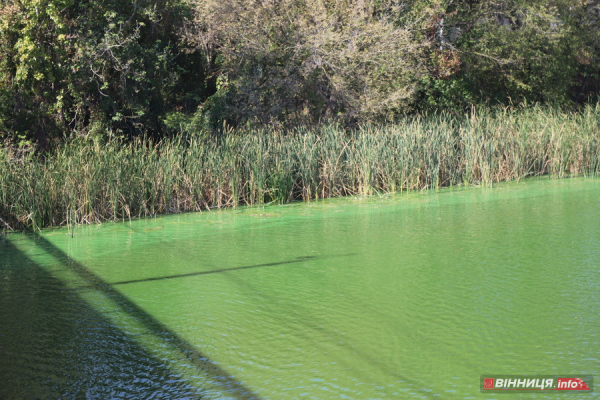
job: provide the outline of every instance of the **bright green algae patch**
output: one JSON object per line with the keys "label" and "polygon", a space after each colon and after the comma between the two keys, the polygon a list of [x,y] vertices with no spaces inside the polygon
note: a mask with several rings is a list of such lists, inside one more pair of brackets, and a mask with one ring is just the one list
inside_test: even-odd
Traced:
{"label": "bright green algae patch", "polygon": [[[535,180],[489,188],[451,189],[378,198],[349,198],[313,203],[170,216],[126,223],[76,227],[73,235],[66,229],[45,230],[38,237],[12,234],[0,244],[0,364],[0,397],[9,399],[63,393],[67,399],[105,393],[117,398],[135,393],[158,398],[263,398],[267,399],[490,398],[478,391],[480,374],[563,374],[600,375],[600,318],[597,312],[600,289],[600,179],[577,179]],[[570,393],[553,394],[553,398],[580,397]]]}

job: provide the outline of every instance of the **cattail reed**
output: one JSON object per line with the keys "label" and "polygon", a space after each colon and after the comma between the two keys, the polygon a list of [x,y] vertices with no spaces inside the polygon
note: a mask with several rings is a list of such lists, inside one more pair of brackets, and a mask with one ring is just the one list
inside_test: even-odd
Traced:
{"label": "cattail reed", "polygon": [[194,136],[188,132],[176,139],[166,139],[156,143],[143,138],[132,141],[73,139],[41,157],[23,155],[8,148],[0,148],[0,229],[39,228],[52,225],[89,223],[232,206],[303,201],[335,196],[364,195],[458,185],[484,185],[542,175],[561,177],[573,175],[596,175],[600,170],[600,105],[572,113],[546,108],[475,111],[463,117],[440,114],[407,118],[397,123],[384,125],[365,125],[349,130],[333,124],[282,131],[263,129],[239,129],[218,135]]}

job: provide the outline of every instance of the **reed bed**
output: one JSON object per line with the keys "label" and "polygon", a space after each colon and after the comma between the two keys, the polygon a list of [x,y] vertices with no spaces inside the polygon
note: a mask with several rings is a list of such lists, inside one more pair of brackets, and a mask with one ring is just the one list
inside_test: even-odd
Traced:
{"label": "reed bed", "polygon": [[444,114],[408,118],[398,123],[386,125],[365,125],[348,131],[334,124],[288,131],[260,130],[239,130],[211,137],[164,140],[156,143],[143,139],[127,142],[116,140],[105,142],[74,139],[42,157],[18,156],[12,149],[0,148],[0,225],[4,229],[36,229],[52,225],[89,223],[233,206],[278,203],[350,195],[364,195],[458,185],[485,185],[545,174],[555,177],[575,175],[596,175],[600,170],[600,106],[590,106],[579,112],[571,113],[545,108],[515,110],[486,110],[472,113],[461,118]]}

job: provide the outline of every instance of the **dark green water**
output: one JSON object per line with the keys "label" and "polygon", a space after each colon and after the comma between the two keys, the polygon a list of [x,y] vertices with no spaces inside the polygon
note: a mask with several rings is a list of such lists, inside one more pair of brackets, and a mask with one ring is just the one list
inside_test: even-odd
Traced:
{"label": "dark green water", "polygon": [[[376,199],[345,199],[314,203],[170,216],[149,220],[75,228],[73,236],[67,229],[47,230],[38,235],[11,234],[0,240],[0,399],[160,398],[315,399],[441,398],[446,399],[520,398],[478,392],[481,374],[568,374],[600,376],[600,179],[538,180],[504,185],[491,189],[477,188],[393,196]],[[596,393],[525,393],[522,398],[600,398]]]}

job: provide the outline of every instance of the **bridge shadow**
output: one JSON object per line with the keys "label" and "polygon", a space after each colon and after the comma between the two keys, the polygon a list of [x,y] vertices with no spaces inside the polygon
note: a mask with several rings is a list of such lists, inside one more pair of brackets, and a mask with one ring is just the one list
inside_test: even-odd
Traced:
{"label": "bridge shadow", "polygon": [[[130,338],[87,304],[82,298],[74,299],[77,291],[69,290],[56,278],[24,254],[8,240],[0,239],[0,245],[7,247],[0,253],[11,254],[10,264],[17,266],[12,276],[22,276],[21,266],[27,266],[39,291],[44,292],[44,282],[50,282],[55,292],[63,296],[69,296],[68,301],[61,297],[30,295],[36,298],[34,304],[11,304],[10,300],[22,284],[9,284],[9,294],[5,293],[6,282],[0,282],[0,298],[4,304],[6,297],[10,302],[1,306],[0,311],[17,310],[21,313],[35,313],[41,310],[46,319],[35,316],[26,320],[39,321],[40,327],[30,326],[26,329],[16,329],[7,339],[7,334],[0,330],[0,361],[5,367],[13,364],[31,362],[37,357],[31,351],[54,351],[43,345],[27,348],[17,344],[36,343],[39,335],[52,337],[52,343],[70,343],[79,335],[85,336],[76,339],[77,346],[88,346],[95,341],[86,342],[85,335],[93,335],[97,338],[105,337],[103,331],[96,326],[111,326],[108,337],[118,338],[117,343],[125,343],[130,351],[126,357],[128,361],[125,366],[119,366],[121,347],[100,349],[111,354],[111,360],[97,360],[91,355],[95,366],[97,361],[105,368],[113,368],[110,363],[115,362],[119,370],[136,371],[136,356],[151,361],[161,379],[154,380],[161,387],[152,386],[153,395],[144,398],[166,398],[189,399],[202,397],[203,388],[193,388],[178,378],[160,361],[154,359]],[[146,312],[86,267],[69,256],[42,236],[31,235],[36,244],[60,264],[73,272],[86,283],[84,287],[98,291],[112,301],[122,312],[138,321],[151,334],[170,346],[178,355],[196,368],[199,375],[207,376],[210,382],[230,398],[242,400],[259,400],[260,396],[247,387],[196,348],[151,315]],[[64,337],[62,333],[54,337],[55,325],[49,322],[48,317],[61,312],[60,305],[68,304],[69,308],[76,303],[80,310],[74,315],[84,315],[83,321],[99,321],[88,326],[86,322],[72,322],[79,319],[68,313],[68,322],[58,321],[58,325],[75,323],[78,327],[75,334]],[[170,279],[181,277],[303,262],[309,258],[299,258],[289,261],[145,279],[149,280]],[[7,369],[0,366],[0,380],[4,386],[0,393],[7,389],[6,381],[21,382],[10,370],[18,371],[19,367]],[[17,314],[3,321],[5,316],[0,314],[0,326],[18,326],[24,321]],[[11,398],[32,398],[31,393],[23,392],[29,386],[25,384],[20,389],[13,386],[14,393],[21,393]],[[60,376],[65,374],[59,361],[50,376]],[[80,362],[84,367],[90,363],[75,360],[75,364],[63,365],[81,371],[82,367],[76,365]],[[96,367],[90,367],[94,371],[88,371],[91,376],[85,376],[84,380],[97,380]],[[79,355],[76,360],[95,350],[92,345],[92,350],[85,348],[76,351]],[[155,395],[161,391],[167,391],[181,389],[179,393],[171,393],[165,396]],[[138,381],[149,373],[147,367],[141,377],[130,376],[132,381]],[[134,384],[124,384],[125,393],[133,389]],[[179,386],[170,389],[168,382],[177,382]],[[54,398],[63,397],[59,392],[56,396],[41,396],[41,398]],[[99,398],[115,398],[111,394],[99,396]],[[124,281],[115,284],[133,283],[138,281]],[[23,296],[14,296],[15,302],[22,301],[17,299]],[[64,388],[64,383],[52,386]],[[0,273],[5,269],[0,262]],[[38,380],[49,379],[39,375]],[[115,381],[109,386],[114,390]],[[76,388],[78,382],[70,382]],[[11,396],[0,396],[3,400]],[[101,347],[109,344],[99,343]],[[70,381],[67,377],[61,380]]]}
{"label": "bridge shadow", "polygon": [[40,266],[9,241],[0,238],[0,398],[4,400],[41,399],[74,399],[87,398],[106,399],[110,398],[199,399],[203,397],[202,388],[195,387],[166,366],[164,362],[150,354],[103,315],[88,304],[77,291],[71,290],[50,271]]}
{"label": "bridge shadow", "polygon": [[[202,375],[208,376],[209,381],[232,398],[242,400],[259,400],[260,396],[247,387],[192,345],[120,293],[113,286],[164,280],[258,268],[297,264],[318,258],[313,256],[300,257],[284,261],[108,283],[40,235],[30,235],[37,247],[53,257],[56,262],[76,274],[85,284],[76,288],[70,288],[44,268],[38,265],[9,241],[0,239],[0,338],[0,399],[44,398],[109,398],[200,399],[205,395],[212,398],[205,388],[197,387],[169,369],[164,360],[150,354],[129,335],[121,330],[79,296],[79,291],[89,289],[99,292],[111,300],[121,312],[139,322],[149,333],[174,350],[180,359],[185,359]],[[420,383],[394,372],[396,379],[409,384],[424,398],[434,397],[432,393],[417,389]],[[303,320],[308,330],[319,331],[328,336],[336,337],[335,332],[323,331],[322,327],[293,312],[297,320]],[[368,363],[385,370],[385,365],[375,358],[351,348]],[[9,255],[8,263],[3,262],[5,254]]]}
{"label": "bridge shadow", "polygon": [[171,275],[159,277],[153,277],[141,279],[116,282],[109,283],[112,285],[123,285],[127,284],[171,279],[219,273],[242,270],[265,267],[278,266],[304,262],[310,260],[317,258],[314,256],[305,256],[303,257],[298,257],[295,259],[287,261],[258,264],[246,266],[227,268],[217,269],[213,270]]}

